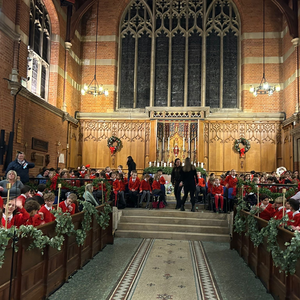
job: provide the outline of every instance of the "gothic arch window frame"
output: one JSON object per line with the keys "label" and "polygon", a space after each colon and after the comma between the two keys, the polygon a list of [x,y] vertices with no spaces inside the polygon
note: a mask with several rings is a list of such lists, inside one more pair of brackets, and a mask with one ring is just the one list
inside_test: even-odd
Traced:
{"label": "gothic arch window frame", "polygon": [[51,35],[51,22],[49,14],[43,1],[41,0],[30,0],[30,26],[28,50],[28,62],[27,79],[28,77],[27,85],[27,89],[33,93],[48,102],[49,81],[50,73],[50,63]]}
{"label": "gothic arch window frame", "polygon": [[[202,16],[202,30],[201,37],[202,35],[201,72],[201,84],[200,82],[201,89],[200,94],[201,107],[206,107],[206,79],[205,81],[206,73],[206,55],[207,51],[206,46],[206,26],[209,15],[216,2],[221,0],[212,0],[208,7],[206,5],[208,1],[204,0],[202,2],[204,12]],[[237,93],[236,97],[237,100],[236,107],[232,108],[223,108],[223,94],[220,98],[220,104],[217,110],[223,109],[228,110],[242,110],[241,101],[241,18],[234,0],[227,0],[235,14],[238,26],[237,35]],[[149,7],[147,1],[142,0],[138,0],[144,4],[151,18],[152,25],[151,46],[150,77],[150,92],[149,107],[158,107],[154,105],[155,97],[155,76],[156,70],[155,65],[156,59],[155,55],[156,45],[156,11],[152,11],[152,8]],[[122,29],[125,18],[130,8],[137,0],[132,0],[131,0],[123,12],[120,19],[119,28],[118,62],[117,83],[118,91],[117,89],[116,109],[122,110],[120,101],[121,93],[121,77],[122,55]],[[184,107],[188,106],[188,86],[187,53],[185,53],[184,89]],[[168,68],[169,72],[168,85],[168,98],[166,107],[172,107],[170,97],[171,92],[170,87],[170,68],[172,68],[169,63]],[[137,79],[134,75],[134,91],[133,104],[131,108],[123,108],[134,110],[136,107],[136,101]],[[187,29],[183,36],[186,37],[190,34],[191,29]],[[223,78],[221,75],[220,82],[220,87],[223,83]],[[220,66],[223,58],[223,51],[220,60]],[[136,54],[135,57],[135,64],[134,68],[136,71]]]}

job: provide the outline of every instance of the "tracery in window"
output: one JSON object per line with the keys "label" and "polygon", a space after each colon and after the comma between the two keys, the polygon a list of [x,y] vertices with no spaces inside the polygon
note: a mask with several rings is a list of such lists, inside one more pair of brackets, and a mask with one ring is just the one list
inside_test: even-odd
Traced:
{"label": "tracery in window", "polygon": [[123,15],[120,27],[120,67],[118,103],[119,108],[143,108],[147,106],[165,106],[169,107],[194,106],[209,106],[213,108],[238,108],[239,57],[239,47],[240,25],[236,8],[231,0],[132,0]]}
{"label": "tracery in window", "polygon": [[28,57],[27,88],[33,93],[46,100],[47,100],[48,92],[49,66],[50,54],[50,39],[51,29],[49,16],[45,6],[42,1],[38,0],[32,0],[30,4],[30,30],[29,34]]}

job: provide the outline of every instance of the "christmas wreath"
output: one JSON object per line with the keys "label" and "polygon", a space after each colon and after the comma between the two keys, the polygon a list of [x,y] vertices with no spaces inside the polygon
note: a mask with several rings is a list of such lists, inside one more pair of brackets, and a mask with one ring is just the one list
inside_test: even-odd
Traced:
{"label": "christmas wreath", "polygon": [[113,136],[109,138],[107,142],[107,146],[108,146],[111,152],[111,155],[115,154],[115,152],[119,151],[122,147],[122,143],[120,139],[118,137],[114,136]]}
{"label": "christmas wreath", "polygon": [[[235,139],[234,145],[234,149],[238,152],[239,152],[241,157],[243,157],[244,156],[246,152],[248,152],[251,147],[250,143],[247,139],[243,138],[241,138],[236,140]],[[240,148],[239,144],[241,144],[245,147]]]}

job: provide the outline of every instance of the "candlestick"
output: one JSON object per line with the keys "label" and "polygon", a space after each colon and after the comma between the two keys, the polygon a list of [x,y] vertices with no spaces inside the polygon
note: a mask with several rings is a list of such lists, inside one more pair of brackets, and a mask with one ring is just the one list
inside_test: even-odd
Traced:
{"label": "candlestick", "polygon": [[284,188],[282,189],[283,195],[283,218],[285,215],[285,199],[286,189]]}
{"label": "candlestick", "polygon": [[286,189],[284,187],[282,190],[283,195],[284,194],[286,193]]}
{"label": "candlestick", "polygon": [[7,191],[7,197],[5,211],[5,229],[7,229],[8,217],[8,211],[9,201],[10,195],[11,183],[7,183],[6,185]]}
{"label": "candlestick", "polygon": [[58,211],[60,200],[61,190],[61,186],[63,185],[59,184],[58,185],[58,190],[59,188],[58,194],[58,198],[57,209]]}

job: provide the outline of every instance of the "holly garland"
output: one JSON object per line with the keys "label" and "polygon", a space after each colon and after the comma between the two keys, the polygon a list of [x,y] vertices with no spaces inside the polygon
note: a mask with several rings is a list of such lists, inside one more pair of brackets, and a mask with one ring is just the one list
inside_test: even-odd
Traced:
{"label": "holly garland", "polygon": [[121,149],[123,145],[122,146],[122,142],[118,137],[114,136],[111,136],[113,137],[108,138],[107,142],[107,146],[108,146],[111,152],[111,155],[116,154],[114,153],[121,150],[119,149]]}
{"label": "holly garland", "polygon": [[[249,151],[251,147],[249,140],[246,139],[242,137],[243,138],[237,139],[235,140],[234,145],[234,149],[238,152],[239,152],[242,157],[243,157],[245,153]],[[241,148],[240,148],[240,144],[241,144],[245,147]]]}

